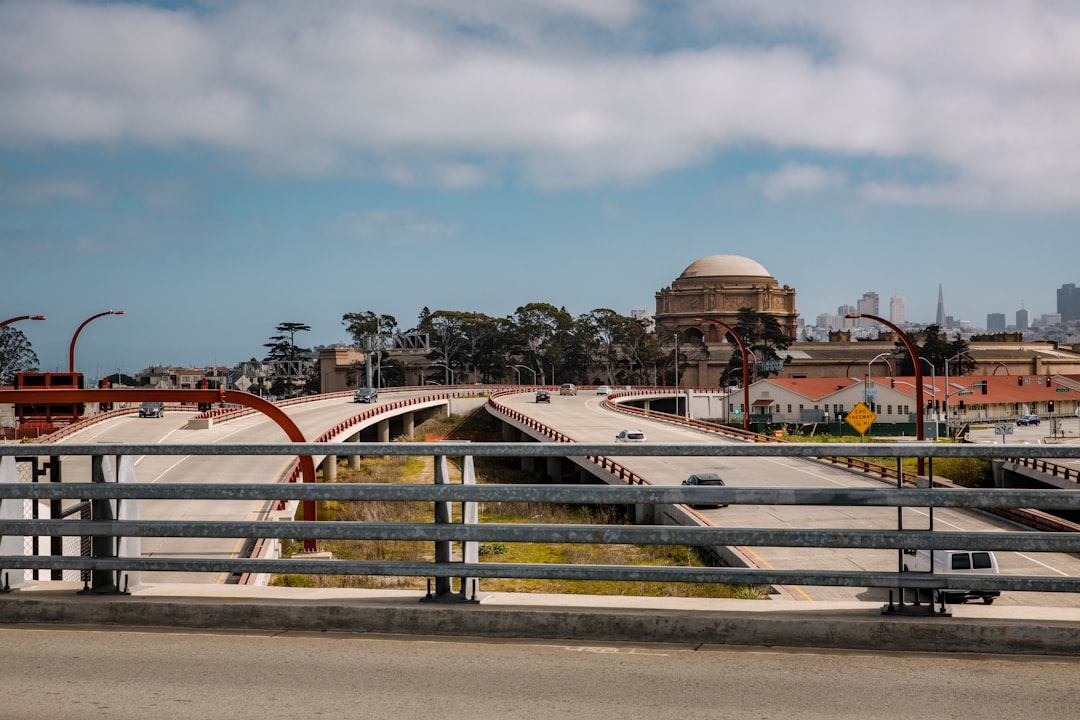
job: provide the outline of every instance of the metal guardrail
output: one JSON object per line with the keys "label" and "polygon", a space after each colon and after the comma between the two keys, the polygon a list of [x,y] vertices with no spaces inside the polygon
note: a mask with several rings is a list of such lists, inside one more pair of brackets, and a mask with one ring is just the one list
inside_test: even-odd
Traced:
{"label": "metal guardrail", "polygon": [[[405,523],[116,520],[108,508],[87,519],[0,519],[0,536],[76,536],[98,540],[141,537],[296,538],[430,541],[436,544],[522,542],[688,545],[711,547],[734,545],[887,549],[972,549],[1080,553],[1080,534],[1055,532],[930,532],[923,530],[854,530],[841,527],[824,529],[451,523],[448,511],[441,523]],[[1080,490],[959,490],[934,488],[814,489],[616,485],[610,486],[542,485],[231,484],[225,485],[94,482],[56,483],[0,483],[0,507],[9,501],[56,499],[89,503],[98,510],[134,500],[182,501],[199,499],[376,501],[450,503],[504,502],[659,505],[700,504],[813,505],[839,506],[1080,509]],[[982,576],[817,569],[783,569],[492,563],[451,561],[448,552],[436,561],[394,562],[263,558],[133,557],[96,552],[94,556],[0,555],[0,570],[43,569],[84,570],[99,573],[130,571],[335,574],[464,578],[602,579],[647,582],[714,582],[759,585],[803,585],[943,589],[960,585],[974,590],[1080,592],[1080,577],[993,575]],[[364,454],[511,457],[620,456],[822,457],[841,448],[825,444],[663,444],[443,443],[363,443]],[[282,443],[276,444],[128,445],[0,446],[0,456],[137,455],[351,455],[359,449],[356,443]],[[904,457],[916,453],[933,457],[1080,456],[1080,448],[1031,446],[910,445],[866,443],[859,452],[870,457]]]}

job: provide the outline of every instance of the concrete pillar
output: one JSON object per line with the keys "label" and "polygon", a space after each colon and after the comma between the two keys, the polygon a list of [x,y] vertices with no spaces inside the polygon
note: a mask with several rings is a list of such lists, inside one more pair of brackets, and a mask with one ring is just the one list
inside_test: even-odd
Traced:
{"label": "concrete pillar", "polygon": [[413,438],[415,427],[415,415],[412,411],[403,415],[403,435],[408,438]]}
{"label": "concrete pillar", "polygon": [[546,465],[546,475],[549,480],[554,483],[557,483],[561,481],[561,475],[562,459],[557,457],[548,457]]}
{"label": "concrete pillar", "polygon": [[390,431],[389,433],[390,423],[389,419],[384,419],[379,421],[377,428],[378,441],[384,443],[389,442],[390,438]]}
{"label": "concrete pillar", "polygon": [[337,475],[337,455],[327,455],[323,460],[321,464],[323,482],[332,482],[336,481]]}
{"label": "concrete pillar", "polygon": [[656,514],[656,506],[652,504],[636,504],[633,508],[634,523],[637,525],[648,525],[655,524]]}
{"label": "concrete pillar", "polygon": [[[348,459],[349,469],[356,470],[360,469],[361,463],[362,455],[358,454],[350,454]],[[359,432],[347,438],[346,442],[356,443],[360,443],[360,436]]]}

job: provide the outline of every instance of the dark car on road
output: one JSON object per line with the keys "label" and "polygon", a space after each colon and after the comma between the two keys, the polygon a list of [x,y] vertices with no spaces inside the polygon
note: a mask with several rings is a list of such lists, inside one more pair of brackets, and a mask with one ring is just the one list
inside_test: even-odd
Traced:
{"label": "dark car on road", "polygon": [[1038,426],[1040,423],[1040,417],[1036,415],[1025,415],[1018,418],[1016,422],[1017,426]]}
{"label": "dark car on road", "polygon": [[[725,483],[718,473],[712,472],[700,472],[691,475],[681,483],[686,486],[704,487],[713,486],[725,486]],[[717,504],[707,505],[694,503],[690,503],[691,507],[727,507],[727,504]]]}
{"label": "dark car on road", "polygon": [[139,412],[139,418],[159,418],[163,417],[164,411],[164,406],[162,402],[145,402],[140,405]]}
{"label": "dark car on road", "polygon": [[369,403],[376,402],[378,397],[377,389],[373,388],[359,388],[353,396],[353,402],[360,403]]}
{"label": "dark car on road", "polygon": [[550,392],[547,390],[538,390],[536,393],[535,400],[537,403],[541,402],[545,402],[550,403]]}

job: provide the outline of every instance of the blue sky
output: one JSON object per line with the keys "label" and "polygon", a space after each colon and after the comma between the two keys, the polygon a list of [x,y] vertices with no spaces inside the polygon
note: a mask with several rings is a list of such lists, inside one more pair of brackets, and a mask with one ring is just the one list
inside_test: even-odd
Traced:
{"label": "blue sky", "polygon": [[127,314],[95,320],[79,335],[75,366],[92,377],[154,364],[225,365],[264,355],[263,345],[282,321],[311,325],[297,340],[307,346],[348,341],[340,318],[349,312],[389,313],[408,329],[424,307],[506,315],[528,302],[548,302],[578,315],[599,308],[654,308],[656,294],[696,259],[713,254],[746,255],[797,291],[797,309],[808,322],[875,290],[886,316],[891,295],[904,295],[909,321],[933,321],[940,283],[949,315],[983,325],[988,312],[1054,313],[1058,286],[1080,282],[1080,7],[1072,2],[921,1],[644,2],[635,0],[495,0],[88,2],[0,0],[0,318],[45,313],[48,321],[19,323],[46,370],[66,370],[70,337],[85,318],[111,308]]}

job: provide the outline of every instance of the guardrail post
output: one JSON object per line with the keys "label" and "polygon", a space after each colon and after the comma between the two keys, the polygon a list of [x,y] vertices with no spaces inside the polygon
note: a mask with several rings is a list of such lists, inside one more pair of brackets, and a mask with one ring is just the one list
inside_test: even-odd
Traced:
{"label": "guardrail post", "polygon": [[[120,521],[137,521],[141,519],[139,499],[117,499],[116,516]],[[132,483],[137,482],[133,456],[125,455],[118,458],[117,483]],[[141,537],[118,537],[117,549],[119,557],[141,557]],[[128,592],[129,586],[137,586],[141,584],[141,571],[119,571],[118,575],[120,587],[124,593]]]}
{"label": "guardrail post", "polygon": [[[23,520],[25,513],[24,506],[26,501],[14,498],[0,501],[0,522],[6,519],[17,520]],[[6,592],[15,587],[19,587],[28,582],[29,571],[21,570],[5,571],[0,579],[0,592]],[[24,536],[0,536],[0,555],[26,555]],[[15,457],[5,456],[0,458],[0,483],[19,484],[17,462]]]}
{"label": "guardrail post", "polygon": [[[453,593],[451,577],[435,577],[435,593],[428,592],[423,601],[454,602],[477,602],[478,579],[461,577],[460,593]],[[446,455],[437,455],[433,458],[435,462],[434,484],[449,484],[448,462]],[[435,564],[448,564],[452,562],[452,541],[435,541]],[[451,502],[439,501],[434,503],[434,520],[436,524],[452,522]],[[462,518],[464,523],[478,523],[478,504],[474,502],[462,502]],[[462,484],[475,484],[475,476],[472,456],[465,456],[463,460]],[[479,555],[478,543],[474,541],[463,542],[463,562],[477,562]]]}
{"label": "guardrail post", "polygon": [[[79,594],[118,594],[122,591],[116,586],[114,571],[93,569],[89,574],[90,585],[86,586],[86,580],[84,576],[84,587]],[[115,538],[107,536],[93,536],[90,541],[91,556],[95,558],[112,558],[116,556],[115,547]],[[110,521],[115,519],[112,503],[109,499],[92,499],[90,503],[90,519],[96,521]],[[111,469],[104,455],[91,455],[92,474],[91,483],[104,483],[110,480],[106,475],[111,475]]]}
{"label": "guardrail post", "polygon": [[[477,602],[479,601],[479,580],[474,578],[461,577],[461,595],[463,600]],[[464,541],[463,546],[463,559],[466,564],[479,562],[479,543],[475,541]],[[462,484],[467,485],[475,485],[475,475],[473,457],[469,455],[463,457]],[[463,502],[463,524],[475,524],[479,523],[478,512],[478,503],[474,501]]]}
{"label": "guardrail post", "polygon": [[[451,577],[436,577],[434,596],[429,592],[424,600],[449,600],[452,593]],[[437,454],[434,458],[434,485],[449,484],[447,456]],[[434,562],[441,565],[450,563],[452,559],[451,541],[434,541]],[[451,522],[451,507],[449,502],[437,500],[434,504],[434,523],[439,524],[447,524]]]}

